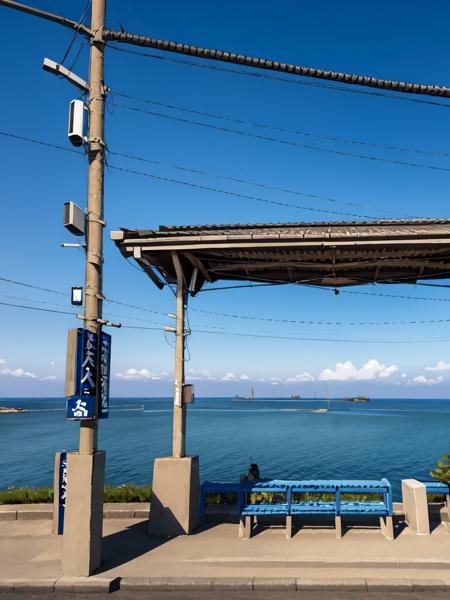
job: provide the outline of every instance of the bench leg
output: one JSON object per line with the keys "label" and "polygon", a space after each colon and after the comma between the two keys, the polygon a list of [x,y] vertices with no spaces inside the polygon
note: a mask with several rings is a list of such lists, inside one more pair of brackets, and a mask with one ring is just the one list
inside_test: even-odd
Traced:
{"label": "bench leg", "polygon": [[253,522],[253,517],[251,516],[246,516],[245,518],[244,537],[245,539],[249,539],[251,538],[251,534]]}
{"label": "bench leg", "polygon": [[336,515],[335,518],[335,523],[336,535],[337,539],[341,539],[342,537],[342,520],[340,515]]}
{"label": "bench leg", "polygon": [[291,539],[292,537],[292,517],[291,515],[287,515],[286,518],[286,537],[287,539]]}
{"label": "bench leg", "polygon": [[393,541],[394,539],[394,534],[393,517],[391,516],[388,516],[384,517],[380,517],[380,526],[383,534],[388,540]]}
{"label": "bench leg", "polygon": [[240,516],[239,520],[239,524],[238,535],[239,539],[244,539],[245,533],[244,521],[244,517]]}

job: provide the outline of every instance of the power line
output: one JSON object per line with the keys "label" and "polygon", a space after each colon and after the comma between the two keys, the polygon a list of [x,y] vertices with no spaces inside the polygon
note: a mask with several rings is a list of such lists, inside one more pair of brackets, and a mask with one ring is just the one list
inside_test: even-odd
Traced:
{"label": "power line", "polygon": [[128,105],[115,103],[111,103],[115,107],[156,117],[184,123],[218,131],[280,144],[334,155],[385,163],[395,165],[426,169],[446,172],[450,172],[450,168],[436,166],[384,158],[338,150],[330,149],[278,138],[272,136],[262,135],[246,131],[234,129],[184,118],[165,114],[155,111],[146,110]]}
{"label": "power line", "polygon": [[[195,67],[195,68],[212,70],[234,74],[242,75],[259,79],[265,79],[298,85],[313,87],[342,92],[349,93],[382,97],[389,99],[444,107],[448,108],[450,105],[445,103],[434,100],[426,100],[404,96],[372,90],[357,89],[345,86],[334,85],[330,83],[324,83],[301,81],[297,79],[276,76],[265,73],[258,72],[219,66],[208,63],[204,63],[146,52],[131,50],[108,43],[105,45],[115,51],[140,57],[147,58]],[[357,83],[354,81],[347,82],[346,83]],[[162,50],[168,49],[163,47]],[[202,59],[202,56],[197,57]]]}
{"label": "power line", "polygon": [[10,132],[0,131],[0,135],[22,141],[55,149],[85,157],[84,153],[66,147],[35,139],[11,133]]}
{"label": "power line", "polygon": [[446,153],[392,145],[378,144],[364,141],[332,136],[321,135],[305,131],[273,126],[266,123],[256,122],[247,120],[228,117],[222,114],[213,113],[191,109],[178,105],[170,104],[147,98],[139,97],[114,91],[114,95],[125,98],[145,103],[188,113],[221,120],[240,125],[246,125],[285,133],[314,138],[327,141],[340,142],[378,149],[420,154],[441,157],[449,157],[450,154]]}
{"label": "power line", "polygon": [[251,320],[288,324],[315,325],[338,326],[376,326],[397,325],[430,324],[449,323],[450,319],[419,320],[399,321],[336,321],[283,319],[268,317],[263,317],[251,315],[239,314],[225,313],[190,307],[190,309],[200,313],[236,319]]}
{"label": "power line", "polygon": [[[365,208],[372,208],[361,203],[342,200],[316,194],[312,194],[288,188],[280,187],[251,180],[216,174],[206,171],[162,162],[157,160],[151,159],[119,152],[109,151],[110,156],[116,156],[150,164],[152,164],[198,175],[213,177],[220,180],[230,181],[236,183],[254,186],[259,188],[271,190],[294,195],[338,204],[348,206],[353,206]],[[405,216],[409,218],[418,218],[418,216],[401,213],[397,211],[388,210],[386,211],[399,215]]]}
{"label": "power line", "polygon": [[[268,334],[258,334],[242,333],[223,331],[213,331],[202,329],[196,329],[191,332],[218,335],[227,335],[254,338],[274,339],[287,340],[304,341],[349,343],[368,343],[399,344],[424,343],[449,342],[450,338],[425,338],[393,339],[380,340],[372,339],[358,339],[326,338],[303,337],[291,336],[284,336]],[[150,330],[154,330],[158,328],[151,327],[130,326],[122,325],[123,329]]]}
{"label": "power line", "polygon": [[[191,306],[190,310],[207,314],[229,318],[252,320],[281,323],[290,324],[313,325],[397,325],[424,324],[434,324],[450,322],[450,319],[445,319],[398,321],[320,321],[305,320],[285,319],[226,313],[197,308]],[[49,288],[39,286],[15,280],[0,277],[0,281],[22,286],[60,295],[69,296],[69,294]],[[158,311],[105,297],[103,301],[142,311],[157,315],[167,317],[167,312]],[[420,298],[404,296],[386,295],[388,297],[407,299],[414,299],[436,301],[450,301],[450,299],[424,298]],[[160,323],[108,312],[109,315],[136,320],[141,320],[158,325]],[[28,301],[36,301],[34,299],[12,296],[7,297]],[[371,295],[373,295],[369,293],[341,290],[341,292]],[[334,290],[334,288],[325,288],[328,290]],[[317,287],[304,284],[308,287]],[[386,296],[379,293],[378,296]]]}
{"label": "power line", "polygon": [[[294,204],[276,201],[263,198],[220,189],[166,177],[156,175],[151,173],[129,169],[112,165],[108,165],[109,169],[128,173],[128,174],[144,176],[161,181],[182,185],[216,193],[228,195],[290,208],[294,208],[311,212],[358,218],[372,219],[374,215],[363,215],[346,212],[315,208]],[[0,131],[0,135],[22,141],[72,153],[84,157],[84,153],[44,141],[9,133],[9,132]],[[117,153],[110,151],[110,154],[141,161],[159,163],[156,161],[152,161],[135,156],[122,153]],[[315,197],[314,195],[305,193],[304,197]],[[266,185],[261,183],[261,187]],[[320,197],[320,199],[325,199],[325,197]],[[330,197],[328,200],[333,201]]]}
{"label": "power line", "polygon": [[289,203],[266,199],[261,197],[225,190],[209,186],[202,185],[167,177],[160,176],[147,172],[124,168],[113,165],[109,165],[110,169],[134,175],[143,176],[158,180],[203,190],[216,193],[220,193],[225,195],[247,199],[279,206],[298,209],[318,213],[324,213],[342,216],[348,216],[360,219],[361,218],[368,219],[373,217],[366,215],[362,215],[338,211],[334,211],[303,206]]}
{"label": "power line", "polygon": [[3,277],[0,277],[0,281],[3,281],[9,283],[39,290],[60,295],[68,296],[68,294],[60,291],[31,284],[22,282],[15,280]]}

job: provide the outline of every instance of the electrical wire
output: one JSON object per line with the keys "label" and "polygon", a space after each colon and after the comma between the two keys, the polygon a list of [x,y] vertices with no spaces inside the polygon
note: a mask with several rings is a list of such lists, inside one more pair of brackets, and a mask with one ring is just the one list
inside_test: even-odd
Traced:
{"label": "electrical wire", "polygon": [[355,158],[401,166],[406,166],[415,168],[428,169],[437,171],[450,172],[450,168],[436,166],[384,158],[338,150],[330,149],[292,141],[265,135],[234,129],[194,120],[142,109],[128,105],[114,103],[113,106],[122,109],[135,112],[197,126],[218,131],[280,144],[295,147],[301,148],[344,157]]}
{"label": "electrical wire", "polygon": [[[199,333],[219,335],[228,335],[253,338],[276,339],[323,342],[329,343],[333,342],[344,343],[363,343],[376,344],[380,343],[387,344],[433,343],[450,341],[450,338],[425,338],[393,339],[380,340],[374,339],[317,338],[289,336],[284,336],[269,334],[258,334],[238,332],[218,331],[213,331],[202,329],[195,329],[191,333]],[[69,311],[64,311],[18,304],[0,302],[0,305],[16,308],[76,316],[76,313]],[[150,330],[163,332],[162,327],[138,326],[122,325],[120,329]]]}
{"label": "electrical wire", "polygon": [[[80,33],[76,28],[73,33],[67,49],[64,54],[61,60],[60,59],[60,64],[63,65],[68,56],[77,37]],[[84,24],[91,2],[91,0],[87,0],[86,4],[82,14],[78,22],[78,26]],[[78,57],[78,54],[76,58],[69,69],[71,71]]]}
{"label": "electrical wire", "polygon": [[[366,208],[372,209],[371,207],[360,203],[337,199],[321,195],[308,193],[288,188],[275,186],[250,180],[223,175],[215,174],[207,171],[166,163],[160,161],[139,156],[116,152],[110,150],[109,153],[112,156],[117,156],[123,158],[173,169],[194,174],[195,175],[200,175],[241,184],[249,185],[264,189],[285,193],[315,200],[320,200],[336,204]],[[421,218],[416,215],[407,214],[387,208],[386,212],[395,214],[410,218]]]}
{"label": "electrical wire", "polygon": [[172,183],[206,191],[223,194],[228,196],[241,198],[279,206],[298,209],[316,213],[323,213],[349,217],[360,219],[369,219],[374,218],[371,216],[338,211],[333,211],[326,209],[313,208],[289,203],[272,200],[256,196],[234,192],[213,187],[180,180],[172,178],[160,176],[144,171],[139,171],[114,165],[110,165],[110,169],[134,175],[143,176],[160,181]]}
{"label": "electrical wire", "polygon": [[190,109],[183,106],[165,103],[151,99],[131,95],[115,91],[114,94],[120,97],[170,109],[220,120],[240,125],[245,125],[284,133],[313,138],[326,141],[339,142],[378,149],[420,154],[439,157],[450,157],[450,153],[432,151],[400,146],[379,144],[358,140],[333,136],[320,135],[305,131],[273,126],[265,123],[233,118],[220,114],[197,110]]}
{"label": "electrical wire", "polygon": [[[450,319],[438,319],[426,320],[422,319],[403,321],[325,321],[282,319],[249,315],[225,313],[192,307],[189,307],[189,310],[215,316],[219,316],[228,318],[252,320],[288,324],[315,325],[359,326],[372,325],[400,325],[423,324],[437,324],[450,322]],[[104,301],[141,311],[166,317],[168,312],[157,311],[105,297]],[[0,277],[0,281],[18,285],[60,295],[69,296],[69,294],[55,290],[18,281]],[[110,312],[108,310],[108,315],[146,322],[156,325],[163,325],[163,323],[148,320]],[[33,302],[46,303],[48,302],[24,297],[8,296],[0,293],[0,296],[5,297]],[[418,298],[422,300],[450,301],[450,299],[434,299]],[[188,309],[186,311],[186,321],[189,329],[190,328],[189,315]],[[362,294],[365,292],[359,292],[347,291],[347,293],[357,293]],[[334,288],[327,288],[327,290],[334,290]],[[405,297],[411,299],[417,299],[412,297]],[[60,303],[55,306],[63,306]],[[214,328],[211,324],[209,327]]]}
{"label": "electrical wire", "polygon": [[144,58],[149,58],[166,62],[191,66],[195,68],[212,70],[222,72],[241,75],[261,79],[266,79],[308,87],[318,88],[348,93],[381,97],[388,99],[436,106],[449,108],[450,104],[441,101],[431,100],[427,100],[405,96],[400,96],[394,93],[388,93],[372,90],[357,89],[348,87],[344,85],[340,86],[332,83],[321,83],[277,76],[262,72],[256,72],[253,70],[248,70],[225,67],[216,64],[196,62],[191,60],[145,52],[133,50],[115,45],[108,42],[105,45],[118,52],[133,55]]}
{"label": "electrical wire", "polygon": [[[283,207],[293,208],[321,214],[329,214],[348,217],[353,217],[359,219],[374,219],[373,215],[364,215],[340,211],[334,211],[309,207],[266,199],[260,197],[242,194],[208,186],[156,175],[148,172],[138,171],[113,165],[109,165],[109,169],[127,173],[134,175],[143,176],[158,180],[203,190],[256,201],[275,205]],[[40,140],[18,135],[3,131],[0,131],[0,135],[22,141],[64,151],[84,157],[84,153],[61,146]],[[122,155],[131,158],[132,155]],[[133,265],[135,269],[142,270]],[[136,161],[139,157],[133,157]],[[109,154],[114,154],[111,150]]]}

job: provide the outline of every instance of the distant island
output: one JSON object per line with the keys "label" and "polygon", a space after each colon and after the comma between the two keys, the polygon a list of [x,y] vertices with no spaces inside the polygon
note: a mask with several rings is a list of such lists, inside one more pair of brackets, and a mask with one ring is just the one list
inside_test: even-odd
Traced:
{"label": "distant island", "polygon": [[19,413],[26,412],[26,409],[18,407],[8,407],[0,406],[0,413]]}

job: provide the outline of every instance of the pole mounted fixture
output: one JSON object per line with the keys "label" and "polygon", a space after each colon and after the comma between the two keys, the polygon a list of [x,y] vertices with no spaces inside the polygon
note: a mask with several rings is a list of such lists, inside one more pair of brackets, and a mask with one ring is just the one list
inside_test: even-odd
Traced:
{"label": "pole mounted fixture", "polygon": [[88,83],[62,65],[46,57],[43,62],[42,68],[46,71],[65,78],[71,83],[86,93],[90,92]]}

